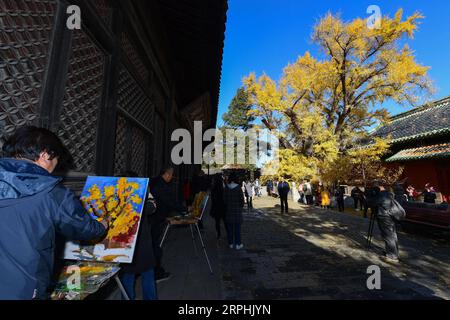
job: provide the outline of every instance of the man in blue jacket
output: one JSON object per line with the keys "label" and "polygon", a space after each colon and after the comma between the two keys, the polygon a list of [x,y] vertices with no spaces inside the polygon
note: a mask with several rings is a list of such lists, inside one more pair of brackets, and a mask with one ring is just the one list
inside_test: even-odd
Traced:
{"label": "man in blue jacket", "polygon": [[56,135],[46,129],[33,127],[23,127],[15,132],[3,145],[3,154],[6,158],[0,159],[0,300],[9,300],[47,299],[49,295],[48,288],[50,284],[54,265],[55,233],[59,233],[71,240],[90,240],[102,237],[108,227],[107,221],[100,223],[92,219],[72,192],[61,184],[61,178],[55,177],[51,175],[60,160],[67,154],[62,143]]}

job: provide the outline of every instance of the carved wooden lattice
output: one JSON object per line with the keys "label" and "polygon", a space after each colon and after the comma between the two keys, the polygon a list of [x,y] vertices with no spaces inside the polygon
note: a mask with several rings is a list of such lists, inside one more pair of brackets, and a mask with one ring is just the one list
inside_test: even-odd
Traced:
{"label": "carved wooden lattice", "polygon": [[163,158],[165,142],[164,129],[164,121],[162,117],[157,114],[156,114],[155,119],[155,123],[154,146],[153,154],[154,164],[154,168],[153,169],[155,174],[161,170],[163,165]]}
{"label": "carved wooden lattice", "polygon": [[134,127],[132,129],[132,146],[131,169],[137,173],[142,176],[147,174],[147,161],[146,154],[148,139],[146,134],[138,128]]}
{"label": "carved wooden lattice", "polygon": [[39,113],[39,102],[46,65],[48,61],[50,39],[54,23],[54,17],[56,9],[56,1],[46,0],[0,0],[0,138],[13,132],[17,128],[24,125],[35,124]]}
{"label": "carved wooden lattice", "polygon": [[111,27],[112,15],[112,8],[107,0],[94,0],[92,2],[106,26],[109,28]]}
{"label": "carved wooden lattice", "polygon": [[104,68],[105,59],[103,53],[93,40],[82,30],[74,31],[68,76],[63,104],[61,112],[60,125],[58,134],[72,153],[76,169],[80,171],[89,172],[95,172],[96,147],[98,120],[100,109],[103,88]]}
{"label": "carved wooden lattice", "polygon": [[120,174],[126,170],[127,152],[127,122],[122,116],[118,116],[117,120],[116,131],[115,155],[115,166],[114,171],[116,175]]}
{"label": "carved wooden lattice", "polygon": [[150,131],[152,131],[152,127],[154,108],[149,98],[131,74],[122,66],[120,73],[118,95],[118,106],[136,121]]}
{"label": "carved wooden lattice", "polygon": [[120,38],[122,48],[124,52],[126,58],[129,60],[136,72],[145,84],[148,79],[149,73],[138,52],[135,47],[132,43],[127,33],[123,32]]}

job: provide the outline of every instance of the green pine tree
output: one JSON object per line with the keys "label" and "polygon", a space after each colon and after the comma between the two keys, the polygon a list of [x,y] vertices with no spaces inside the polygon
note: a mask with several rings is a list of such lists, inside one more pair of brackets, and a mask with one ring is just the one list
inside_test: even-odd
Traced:
{"label": "green pine tree", "polygon": [[223,114],[222,118],[226,126],[231,128],[238,129],[242,129],[246,132],[252,126],[252,122],[256,119],[252,116],[248,116],[248,111],[252,109],[248,94],[245,89],[241,87],[238,89],[236,94],[232,100],[229,107],[227,113]]}

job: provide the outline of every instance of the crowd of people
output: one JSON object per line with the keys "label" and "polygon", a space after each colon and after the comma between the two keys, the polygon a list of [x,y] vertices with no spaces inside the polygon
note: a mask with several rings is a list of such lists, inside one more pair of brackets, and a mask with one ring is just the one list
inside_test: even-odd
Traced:
{"label": "crowd of people", "polygon": [[315,187],[308,179],[299,184],[298,188],[296,187],[294,182],[288,180],[281,176],[280,179],[275,181],[271,180],[267,181],[266,189],[269,196],[278,197],[280,198],[281,209],[281,213],[288,213],[288,196],[290,192],[297,191],[299,196],[297,202],[309,205],[316,205],[322,208],[329,208],[331,204],[332,194],[328,188],[326,188],[320,183]]}
{"label": "crowd of people", "polygon": [[[397,222],[406,214],[401,204],[405,201],[412,198],[400,190],[401,184],[396,184],[393,186],[383,186],[377,181],[373,181],[371,186],[365,188],[355,187],[351,189],[350,196],[353,201],[353,210],[362,211],[367,218],[369,209],[377,220],[381,235],[385,243],[386,252],[384,257],[391,262],[397,262],[399,258],[398,241],[396,227]],[[321,183],[312,184],[310,180],[306,180],[299,184],[297,191],[299,195],[298,202],[305,205],[319,207],[326,210],[332,206],[342,212],[345,208],[346,191],[344,186],[340,186],[333,188],[327,188]],[[288,207],[287,194],[291,191],[291,185],[295,185],[295,183],[286,181],[283,176],[277,181],[267,180],[267,191],[268,195],[280,198],[281,206],[281,213],[288,212]],[[430,202],[434,200],[435,196],[429,195],[435,191],[428,183],[422,196]]]}

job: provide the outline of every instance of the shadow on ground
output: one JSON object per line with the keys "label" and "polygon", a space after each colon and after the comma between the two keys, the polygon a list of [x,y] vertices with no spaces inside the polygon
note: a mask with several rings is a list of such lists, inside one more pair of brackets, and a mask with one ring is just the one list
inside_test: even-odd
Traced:
{"label": "shadow on ground", "polygon": [[[390,265],[380,259],[384,247],[376,228],[373,247],[370,251],[365,248],[365,238],[368,226],[368,220],[344,214],[299,206],[291,210],[290,215],[280,215],[279,208],[274,208],[275,201],[267,200],[257,200],[254,205],[265,214],[261,215],[246,215],[243,231],[243,240],[246,250],[236,251],[223,246],[219,250],[223,275],[225,298],[230,299],[434,299],[449,298],[448,285],[449,266],[448,251],[445,247],[434,248],[430,240],[413,239],[400,235],[402,262],[398,265]],[[366,283],[369,276],[366,269],[371,265],[378,265],[381,269],[381,290],[368,290]]]}

